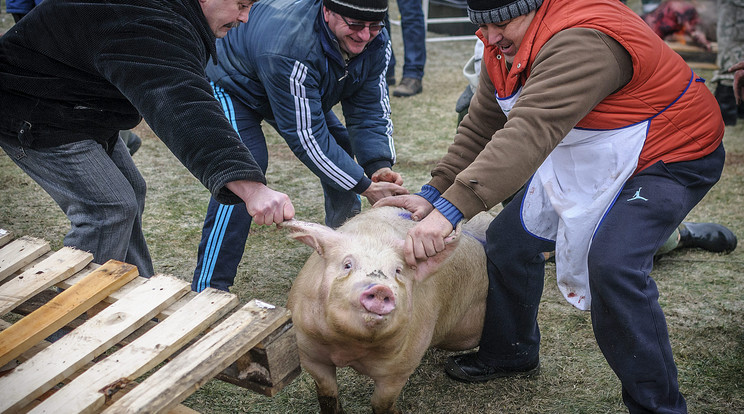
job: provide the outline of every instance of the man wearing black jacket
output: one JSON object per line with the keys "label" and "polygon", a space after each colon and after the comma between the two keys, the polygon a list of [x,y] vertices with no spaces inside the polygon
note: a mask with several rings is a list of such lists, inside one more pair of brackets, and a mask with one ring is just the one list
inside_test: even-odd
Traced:
{"label": "man wearing black jacket", "polygon": [[142,276],[150,277],[154,271],[141,226],[146,186],[118,132],[134,127],[143,119],[181,162],[222,204],[245,202],[248,212],[258,224],[279,223],[294,217],[294,209],[288,196],[268,188],[263,173],[224,115],[203,72],[210,57],[215,59],[215,39],[226,35],[228,30],[247,20],[253,0],[60,0],[43,2],[0,38],[0,147],[57,202],[72,223],[63,244],[92,252],[97,263],[114,259],[137,265]]}

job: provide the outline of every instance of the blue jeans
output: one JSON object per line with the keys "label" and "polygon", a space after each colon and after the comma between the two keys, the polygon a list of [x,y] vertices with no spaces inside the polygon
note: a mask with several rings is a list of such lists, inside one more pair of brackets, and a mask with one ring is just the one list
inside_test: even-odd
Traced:
{"label": "blue jeans", "polygon": [[[199,292],[207,287],[211,287],[227,291],[233,285],[239,263],[242,258],[252,219],[243,203],[235,205],[223,205],[210,198],[203,226],[201,239],[198,247],[197,262],[192,282],[192,290]],[[226,115],[265,174],[268,164],[268,152],[264,135],[261,128],[262,116],[251,109],[237,99],[234,99],[221,88],[215,86],[215,97],[222,103]],[[361,210],[361,201],[358,195],[351,191],[341,191],[321,182],[324,194],[326,218],[325,223],[330,227],[337,227]],[[351,146],[347,130],[330,110],[326,117],[326,123],[331,134],[346,151],[351,154]]]}
{"label": "blue jeans", "polygon": [[[426,25],[421,0],[398,0],[397,2],[399,11],[401,16],[401,27],[404,49],[404,58],[403,73],[402,77],[407,78],[412,78],[420,80],[423,78],[426,59]],[[393,52],[388,67],[387,78],[395,78],[395,66],[396,60]],[[385,23],[390,34],[390,27],[389,16],[386,14]]]}
{"label": "blue jeans", "polygon": [[[588,256],[589,281],[591,294],[591,317],[595,338],[608,363],[621,381],[623,400],[631,413],[686,413],[686,403],[680,392],[665,317],[658,301],[659,292],[651,274],[654,254],[720,177],[725,156],[722,144],[715,152],[697,160],[665,164],[659,161],[629,179],[594,234]],[[537,238],[525,231],[520,220],[521,201],[525,191],[521,191],[492,222],[487,232],[487,264],[489,279],[486,316],[478,357],[489,364],[507,367],[525,367],[538,360],[540,337],[537,316],[544,279],[544,252],[554,250],[554,242]],[[646,202],[630,201],[641,186]]]}
{"label": "blue jeans", "polygon": [[54,147],[34,149],[20,143],[10,130],[4,129],[0,132],[0,146],[16,164],[42,187],[60,207],[70,221],[72,227],[63,240],[64,245],[91,252],[96,263],[103,264],[111,258],[137,266],[141,276],[149,277],[154,274],[152,262],[142,229],[142,215],[145,205],[146,183],[134,163],[125,144],[118,138],[110,156],[102,145],[92,140],[84,140]]}

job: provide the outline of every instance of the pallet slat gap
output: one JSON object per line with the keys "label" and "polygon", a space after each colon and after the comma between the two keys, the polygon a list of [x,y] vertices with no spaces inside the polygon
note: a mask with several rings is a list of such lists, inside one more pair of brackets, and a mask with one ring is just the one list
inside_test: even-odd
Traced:
{"label": "pallet slat gap", "polygon": [[[160,309],[168,306],[184,294],[190,288],[187,283],[176,277],[154,277],[134,291],[127,297],[110,306],[24,363],[8,375],[0,379],[0,413],[16,411],[80,368],[158,313]],[[108,288],[102,289],[98,286],[107,281],[109,286],[118,289],[123,284],[115,282],[138,276],[135,266],[113,261],[109,261],[99,269],[109,269],[111,262],[126,271],[120,273],[116,277],[97,271],[84,280],[57,296],[55,300],[83,284],[82,289],[99,290],[95,304],[109,294]],[[32,314],[12,326],[20,324]],[[10,331],[12,327],[2,333]]]}
{"label": "pallet slat gap", "polygon": [[225,315],[240,302],[236,295],[211,288],[207,288],[180,309],[145,333],[137,339],[96,364],[32,410],[32,414],[46,413],[65,414],[94,412],[104,406],[107,398],[106,393],[117,392],[117,386],[111,384],[124,384],[134,380],[159,364],[194,338],[207,327]]}
{"label": "pallet slat gap", "polygon": [[90,253],[68,247],[64,247],[46,259],[25,271],[21,274],[0,286],[0,316],[5,314],[20,304],[47,288],[79,271],[92,261],[93,257]]}
{"label": "pallet slat gap", "polygon": [[138,275],[137,270],[135,266],[112,260],[95,272],[89,275],[90,283],[76,285],[66,290],[32,313],[0,333],[0,367],[4,365],[65,325],[94,305],[110,293]]}
{"label": "pallet slat gap", "polygon": [[189,395],[228,366],[233,361],[244,354],[270,333],[290,319],[289,311],[279,307],[268,307],[261,302],[254,299],[231,315],[210,332],[140,384],[131,392],[124,396],[117,402],[104,411],[105,414],[124,413],[150,413],[163,412],[179,404]]}

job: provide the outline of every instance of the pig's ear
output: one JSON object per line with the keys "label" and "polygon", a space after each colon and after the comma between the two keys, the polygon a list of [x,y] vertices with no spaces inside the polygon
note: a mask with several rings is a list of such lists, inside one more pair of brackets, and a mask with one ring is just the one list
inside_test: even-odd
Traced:
{"label": "pig's ear", "polygon": [[315,223],[299,221],[294,219],[282,223],[278,225],[279,228],[288,229],[290,232],[289,237],[302,242],[316,250],[321,256],[331,243],[339,242],[342,237],[339,233],[329,227]]}
{"label": "pig's ear", "polygon": [[[419,262],[416,266],[414,278],[418,281],[423,281],[438,270],[441,266],[451,255],[457,247],[459,243],[461,232],[461,224],[458,225],[453,233],[445,239],[445,249],[441,252],[432,257],[429,257],[427,260]],[[402,252],[404,245],[404,240],[400,240],[398,246]]]}

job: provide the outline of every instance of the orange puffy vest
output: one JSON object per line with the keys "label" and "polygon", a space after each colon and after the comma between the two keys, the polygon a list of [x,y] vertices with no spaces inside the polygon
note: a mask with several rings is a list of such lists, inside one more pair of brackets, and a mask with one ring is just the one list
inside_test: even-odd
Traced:
{"label": "orange puffy vest", "polygon": [[711,153],[723,140],[724,126],[717,102],[704,83],[689,67],[681,57],[663,42],[638,15],[617,0],[544,0],[523,39],[510,71],[504,59],[497,59],[498,47],[488,45],[478,31],[479,36],[486,44],[483,61],[499,97],[508,97],[524,84],[530,73],[530,69],[540,49],[555,34],[564,29],[580,27],[598,30],[610,36],[620,43],[630,54],[633,66],[633,76],[629,83],[619,91],[608,96],[577,124],[577,128],[598,129],[614,129],[651,119],[647,138],[639,158],[637,172],[659,160],[669,163],[696,159]]}

